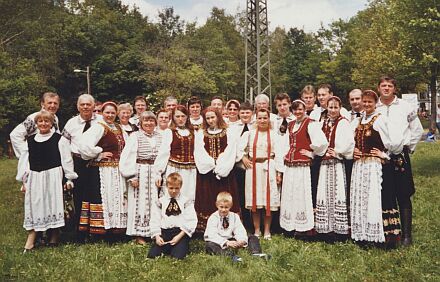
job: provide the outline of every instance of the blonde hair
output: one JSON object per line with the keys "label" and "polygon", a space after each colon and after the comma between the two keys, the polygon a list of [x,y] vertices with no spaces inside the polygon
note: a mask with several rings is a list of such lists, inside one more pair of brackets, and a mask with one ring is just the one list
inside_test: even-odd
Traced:
{"label": "blonde hair", "polygon": [[218,194],[216,200],[216,204],[223,202],[224,203],[230,203],[231,205],[233,204],[233,200],[232,195],[228,192],[223,191]]}
{"label": "blonde hair", "polygon": [[183,180],[180,174],[176,172],[174,172],[168,175],[166,181],[167,179],[167,185],[169,184],[180,185],[178,186],[182,187]]}
{"label": "blonde hair", "polygon": [[41,119],[45,120],[45,119],[50,121],[52,125],[54,123],[55,117],[53,114],[45,110],[42,110],[38,112],[34,118],[35,123],[37,123],[37,121]]}
{"label": "blonde hair", "polygon": [[124,104],[119,104],[118,106],[118,110],[117,108],[118,112],[119,112],[123,110],[128,110],[132,115],[133,113],[133,108],[131,104],[129,103],[122,103]]}

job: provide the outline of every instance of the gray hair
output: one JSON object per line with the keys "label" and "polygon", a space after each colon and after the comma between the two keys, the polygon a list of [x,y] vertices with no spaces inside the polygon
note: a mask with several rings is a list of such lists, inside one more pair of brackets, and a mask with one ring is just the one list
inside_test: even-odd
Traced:
{"label": "gray hair", "polygon": [[349,98],[351,94],[357,94],[362,95],[362,90],[360,89],[354,89],[350,91],[348,96]]}
{"label": "gray hair", "polygon": [[93,96],[89,94],[83,94],[79,96],[77,100],[77,105],[79,105],[81,100],[87,100],[91,102],[93,104],[95,104],[95,100]]}
{"label": "gray hair", "polygon": [[139,120],[141,121],[139,122],[145,121],[143,120],[154,119],[157,125],[157,118],[155,114],[151,111],[144,111],[140,116]]}
{"label": "gray hair", "polygon": [[258,101],[263,100],[267,102],[268,104],[270,100],[269,98],[266,94],[262,93],[258,95],[254,98],[256,104]]}
{"label": "gray hair", "polygon": [[176,103],[178,102],[176,98],[173,96],[169,96],[164,100],[164,104],[165,106],[167,102],[175,101]]}

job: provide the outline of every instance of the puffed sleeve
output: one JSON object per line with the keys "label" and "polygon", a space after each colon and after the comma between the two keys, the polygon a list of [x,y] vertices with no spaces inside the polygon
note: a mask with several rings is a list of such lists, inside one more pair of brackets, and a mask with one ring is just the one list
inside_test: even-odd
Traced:
{"label": "puffed sleeve", "polygon": [[158,154],[155,160],[153,167],[153,176],[155,180],[161,180],[161,177],[163,173],[165,173],[167,166],[169,160],[172,140],[172,134],[171,130],[167,130],[162,133],[162,142],[160,147],[158,151]]}
{"label": "puffed sleeve", "polygon": [[377,131],[378,131],[385,148],[388,150],[387,154],[399,154],[402,150],[403,146],[401,141],[402,139],[401,138],[397,136],[393,137],[389,132],[388,127],[388,120],[382,113],[375,121],[373,124],[373,129]]}
{"label": "puffed sleeve", "polygon": [[235,159],[237,154],[237,144],[236,139],[233,134],[234,134],[235,130],[227,130],[227,141],[228,143],[224,151],[220,154],[219,154],[214,171],[216,175],[220,176],[221,177],[227,177],[231,171],[234,167],[235,163]]}
{"label": "puffed sleeve", "polygon": [[150,228],[152,236],[151,237],[153,238],[158,235],[161,235],[161,226],[160,222],[161,222],[162,203],[161,199],[159,199],[155,201],[151,207],[151,213]]}
{"label": "puffed sleeve", "polygon": [[319,122],[311,121],[308,126],[308,133],[310,137],[311,141],[311,145],[310,146],[313,151],[313,155],[323,156],[325,153],[328,147],[328,142],[321,128],[321,124]]}
{"label": "puffed sleeve", "polygon": [[336,129],[335,143],[335,147],[334,149],[337,155],[342,157],[346,159],[352,159],[355,144],[353,132],[350,124],[348,120],[346,119],[342,119],[338,124],[338,125]]}
{"label": "puffed sleeve", "polygon": [[195,132],[195,139],[194,148],[196,148],[194,151],[194,159],[197,169],[200,174],[206,174],[213,170],[215,167],[215,160],[208,153],[205,148],[204,137],[204,132],[203,130],[199,130]]}
{"label": "puffed sleeve", "polygon": [[219,235],[218,229],[219,223],[219,217],[214,214],[212,214],[208,219],[204,235],[204,240],[207,241],[215,243],[219,245],[224,249],[226,248],[226,242],[229,241],[225,238]]}
{"label": "puffed sleeve", "polygon": [[29,152],[27,147],[27,145],[25,149],[21,151],[20,157],[18,162],[16,179],[17,181],[26,182],[30,171],[29,160]]}
{"label": "puffed sleeve", "polygon": [[74,170],[74,164],[71,152],[70,147],[68,144],[66,147],[66,141],[61,141],[66,138],[62,136],[61,137],[59,143],[58,141],[58,146],[60,154],[61,160],[61,164],[66,178],[69,180],[77,179],[78,177],[77,173]]}
{"label": "puffed sleeve", "polygon": [[13,149],[17,158],[20,158],[21,154],[26,151],[27,151],[27,144],[26,137],[35,132],[36,128],[36,127],[35,123],[33,119],[33,115],[29,115],[23,122],[16,126],[10,134],[10,138]]}
{"label": "puffed sleeve", "polygon": [[138,132],[135,132],[129,136],[120,157],[119,166],[120,171],[122,176],[126,178],[130,178],[137,177],[138,175],[137,165],[136,161],[138,152]]}
{"label": "puffed sleeve", "polygon": [[195,230],[197,225],[198,220],[197,219],[197,215],[194,206],[194,202],[191,200],[186,200],[185,205],[184,203],[183,218],[183,222],[180,228],[183,231],[190,237],[191,237]]}
{"label": "puffed sleeve", "polygon": [[340,111],[341,116],[348,120],[352,119],[351,118],[351,115],[349,111],[343,107],[342,107]]}
{"label": "puffed sleeve", "polygon": [[248,239],[248,238],[246,230],[243,224],[240,219],[239,215],[234,213],[235,227],[233,232],[234,234],[234,238],[238,241],[245,241],[247,245]]}
{"label": "puffed sleeve", "polygon": [[413,109],[408,116],[409,128],[410,128],[411,136],[410,140],[409,147],[410,152],[414,152],[417,144],[420,140],[421,139],[424,132],[423,127],[418,117],[417,112],[417,111]]}
{"label": "puffed sleeve", "polygon": [[237,147],[236,162],[237,162],[241,161],[244,156],[248,154],[249,146],[250,131],[248,131],[244,133],[243,134],[238,141]]}
{"label": "puffed sleeve", "polygon": [[92,125],[90,129],[83,133],[79,140],[78,147],[80,153],[83,159],[88,160],[92,159],[97,158],[102,151],[102,148],[96,145],[103,136],[105,131],[104,127],[100,124]]}

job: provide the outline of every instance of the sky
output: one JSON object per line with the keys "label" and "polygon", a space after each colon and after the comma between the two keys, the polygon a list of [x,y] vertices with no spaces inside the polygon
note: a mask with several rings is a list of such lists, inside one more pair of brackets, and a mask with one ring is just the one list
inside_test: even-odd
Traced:
{"label": "sky", "polygon": [[[292,27],[302,28],[307,32],[315,31],[319,29],[322,22],[325,26],[333,21],[340,19],[347,20],[358,12],[366,7],[368,0],[267,0],[268,12],[268,16],[271,31],[278,26],[288,29]],[[157,21],[157,17],[158,11],[166,7],[174,7],[175,12],[183,19],[187,21],[196,21],[201,26],[209,15],[213,6],[220,8],[225,9],[227,13],[234,14],[244,10],[246,6],[247,0],[142,0],[122,0],[123,3],[131,6],[136,5],[142,14],[149,17],[153,21]]]}

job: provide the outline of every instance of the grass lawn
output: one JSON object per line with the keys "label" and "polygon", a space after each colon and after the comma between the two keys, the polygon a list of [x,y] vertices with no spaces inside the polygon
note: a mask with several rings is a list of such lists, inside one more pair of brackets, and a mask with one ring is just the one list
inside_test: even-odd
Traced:
{"label": "grass lawn", "polygon": [[414,208],[414,223],[413,246],[390,251],[378,249],[362,249],[350,242],[345,243],[327,244],[320,242],[305,242],[279,236],[274,236],[273,240],[262,242],[263,250],[273,256],[272,260],[266,261],[251,257],[244,252],[240,253],[244,261],[240,264],[233,264],[229,258],[208,256],[203,252],[204,246],[201,241],[191,241],[192,254],[182,262],[171,259],[149,260],[145,259],[148,248],[129,243],[109,245],[105,243],[100,243],[84,245],[64,244],[56,248],[40,248],[24,256],[22,252],[26,237],[26,233],[22,226],[23,216],[22,195],[19,191],[19,184],[14,179],[17,161],[13,160],[0,160],[0,257],[1,281],[16,280],[63,280],[67,281],[88,280],[146,280],[150,281],[163,280],[173,281],[178,280],[202,281],[206,280],[225,281],[257,281],[280,280],[289,281],[300,280],[339,281],[344,280],[381,281],[393,280],[402,281],[440,281],[440,142],[434,143],[420,143],[417,152],[412,158],[417,192],[413,198]]}

